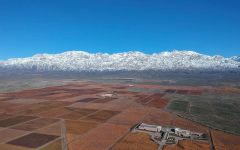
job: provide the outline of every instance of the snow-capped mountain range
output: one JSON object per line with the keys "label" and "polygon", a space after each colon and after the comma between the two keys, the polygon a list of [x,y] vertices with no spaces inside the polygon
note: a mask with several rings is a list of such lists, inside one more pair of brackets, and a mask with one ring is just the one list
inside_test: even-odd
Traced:
{"label": "snow-capped mountain range", "polygon": [[240,56],[234,56],[230,58],[232,59],[232,60],[240,62]]}
{"label": "snow-capped mountain range", "polygon": [[98,53],[92,54],[87,52],[81,51],[69,51],[59,54],[38,54],[31,57],[25,58],[15,58],[4,61],[0,61],[0,68],[13,69],[32,69],[40,71],[108,71],[131,70],[193,70],[200,69],[215,70],[219,70],[240,69],[239,57],[225,58],[221,56],[211,56],[200,54],[196,52],[192,51],[181,51],[176,50],[169,52],[164,52],[152,54],[146,54],[136,51],[132,51],[128,52],[111,54],[103,53]]}

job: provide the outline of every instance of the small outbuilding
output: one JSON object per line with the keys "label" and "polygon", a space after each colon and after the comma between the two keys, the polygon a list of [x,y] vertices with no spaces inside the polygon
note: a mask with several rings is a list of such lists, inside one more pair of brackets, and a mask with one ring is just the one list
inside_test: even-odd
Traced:
{"label": "small outbuilding", "polygon": [[188,130],[181,129],[179,128],[175,128],[175,134],[182,137],[189,138],[191,137],[191,132]]}

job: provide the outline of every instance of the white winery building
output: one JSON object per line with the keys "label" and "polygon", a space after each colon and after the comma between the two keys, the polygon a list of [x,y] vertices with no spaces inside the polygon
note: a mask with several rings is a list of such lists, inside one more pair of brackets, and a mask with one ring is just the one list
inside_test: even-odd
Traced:
{"label": "white winery building", "polygon": [[162,128],[161,126],[154,125],[150,125],[143,123],[141,123],[138,127],[138,129],[143,130],[149,131],[152,132],[161,132]]}

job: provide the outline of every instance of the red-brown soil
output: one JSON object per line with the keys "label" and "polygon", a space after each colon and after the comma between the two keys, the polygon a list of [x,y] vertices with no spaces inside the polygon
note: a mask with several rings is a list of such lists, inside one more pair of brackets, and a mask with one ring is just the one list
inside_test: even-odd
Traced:
{"label": "red-brown soil", "polygon": [[0,144],[0,149],[3,150],[34,150],[32,148],[28,148],[20,146],[13,145],[7,144]]}
{"label": "red-brown soil", "polygon": [[58,141],[54,141],[54,142],[50,144],[45,147],[44,147],[39,150],[61,150],[62,148],[62,141],[60,140],[56,140]]}
{"label": "red-brown soil", "polygon": [[134,95],[138,94],[138,92],[126,91],[117,91],[117,94],[122,94],[126,95],[124,94],[129,95]]}
{"label": "red-brown soil", "polygon": [[60,120],[56,119],[48,118],[38,118],[40,119],[36,119],[28,122],[26,123],[25,123],[12,127],[12,129],[16,129],[21,130],[31,131],[41,128],[45,126],[47,126],[56,122]]}
{"label": "red-brown soil", "polygon": [[2,113],[0,115],[0,120],[3,120],[11,117],[13,116],[8,114]]}
{"label": "red-brown soil", "polygon": [[86,115],[76,112],[71,112],[69,113],[68,113],[58,117],[59,118],[70,120],[77,120],[85,116]]}
{"label": "red-brown soil", "polygon": [[91,130],[84,135],[79,138],[68,145],[69,150],[77,150],[75,149],[82,150],[104,150],[108,149],[112,145],[119,139],[126,134],[129,130],[128,126],[122,125],[113,124],[107,123],[105,123],[103,124],[92,130]]}
{"label": "red-brown soil", "polygon": [[109,122],[115,123],[118,124],[124,124],[129,126],[130,127],[136,124],[137,123],[142,122],[142,121],[144,118],[148,113],[147,109],[143,108],[131,108],[127,109],[119,114],[115,116],[110,119],[109,118]]}
{"label": "red-brown soil", "polygon": [[18,112],[21,112],[30,108],[31,108],[31,105],[16,104],[16,105],[9,107],[5,107],[7,108],[3,109],[4,113],[15,115],[21,115],[19,114],[24,115]]}
{"label": "red-brown soil", "polygon": [[136,101],[144,105],[151,106],[149,107],[164,108],[167,104],[168,102],[169,101],[163,98],[162,97],[166,94],[162,94],[158,93],[157,94],[153,94],[149,96],[137,96],[141,98],[136,99],[138,100]]}
{"label": "red-brown soil", "polygon": [[155,99],[151,101],[147,104],[147,106],[159,108],[163,108],[162,109],[168,104],[169,100],[162,98],[158,98],[160,99]]}
{"label": "red-brown soil", "polygon": [[135,102],[129,98],[130,99],[123,98],[122,99],[118,99],[102,104],[104,105],[103,109],[111,110],[116,111],[121,111],[131,107]]}
{"label": "red-brown soil", "polygon": [[0,100],[1,102],[10,100],[14,100],[14,98],[10,97],[0,97]]}
{"label": "red-brown soil", "polygon": [[42,117],[56,117],[72,112],[68,109],[63,107],[58,107],[60,108],[54,108],[47,111],[45,111],[41,113],[37,114],[37,116]]}
{"label": "red-brown soil", "polygon": [[179,141],[178,144],[174,145],[172,145],[164,146],[164,150],[210,150],[209,144],[205,142],[194,141],[190,140],[181,140],[183,141]]}
{"label": "red-brown soil", "polygon": [[0,130],[0,143],[6,142],[17,137],[21,136],[25,134],[28,134],[26,133],[28,132],[19,130],[11,129],[4,129]]}
{"label": "red-brown soil", "polygon": [[120,141],[112,147],[112,150],[157,150],[158,146],[156,143],[151,140],[148,134],[142,133],[129,133],[125,138]]}
{"label": "red-brown soil", "polygon": [[121,112],[117,111],[103,110],[102,110],[100,111],[99,111],[93,114],[88,116],[85,118],[84,119],[84,120],[89,121],[104,122],[111,118],[112,117],[118,114],[119,113]]}
{"label": "red-brown soil", "polygon": [[[66,134],[69,145],[69,149],[98,150],[111,148],[114,149],[157,149],[157,145],[151,141],[148,135],[136,133],[129,133],[132,126],[141,122],[152,124],[165,126],[170,125],[198,132],[208,133],[209,129],[188,120],[184,119],[165,111],[164,108],[167,105],[168,101],[163,94],[158,94],[134,92],[128,91],[127,86],[123,85],[102,84],[91,82],[76,82],[73,84],[22,91],[18,92],[1,94],[0,103],[0,142],[7,142],[12,139],[17,139],[24,135],[32,132],[52,135],[61,136],[65,124],[66,126]],[[136,87],[144,88],[157,89],[162,91],[175,92],[179,94],[184,94],[201,95],[204,91],[238,92],[237,89],[223,87],[219,89],[208,87],[174,86],[144,85],[136,85]],[[239,136],[235,136],[217,131],[211,130],[214,144],[216,150],[226,149],[233,150],[240,149],[238,144]],[[181,141],[178,145],[172,146],[168,146],[164,149],[185,149],[189,148],[196,149],[205,149],[208,145],[205,143],[201,143],[190,141]],[[113,90],[117,92],[117,98],[101,98],[99,95]],[[10,149],[17,150],[22,148],[8,144],[1,143],[0,149]],[[26,142],[21,143],[26,145]]]}
{"label": "red-brown soil", "polygon": [[240,136],[233,135],[225,133],[218,131],[212,130],[211,133],[214,145],[216,150],[239,150],[240,148]]}
{"label": "red-brown soil", "polygon": [[157,109],[151,109],[150,113],[144,118],[143,122],[150,124],[168,125],[171,125],[172,123],[173,117],[170,113],[163,111],[165,110]]}
{"label": "red-brown soil", "polygon": [[177,94],[182,94],[186,95],[190,92],[187,90],[177,90]]}
{"label": "red-brown soil", "polygon": [[34,131],[35,132],[39,133],[52,135],[61,136],[65,133],[62,132],[63,127],[64,129],[66,125],[65,122],[61,121],[60,121],[58,122],[57,122],[53,124],[51,124],[47,126],[40,128],[39,129]]}
{"label": "red-brown soil", "polygon": [[71,89],[65,88],[68,86],[57,86],[55,87],[49,87],[40,89],[28,90],[12,93],[8,93],[4,94],[5,97],[20,98],[35,98],[44,99],[55,100],[59,100],[74,97],[86,94],[96,94],[102,92],[104,92],[105,91],[97,88],[85,89],[86,88],[78,89]]}
{"label": "red-brown soil", "polygon": [[138,94],[133,96],[139,99],[142,99],[148,97],[146,96],[151,96],[147,94]]}
{"label": "red-brown soil", "polygon": [[84,115],[88,115],[96,112],[97,111],[99,110],[97,109],[82,109],[76,108],[66,107],[67,109],[73,112],[76,112],[80,114],[86,116]]}
{"label": "red-brown soil", "polygon": [[112,101],[118,98],[105,98],[103,99],[99,99],[95,101],[92,101],[92,103],[104,103]]}
{"label": "red-brown soil", "polygon": [[201,90],[189,90],[189,94],[192,95],[202,95],[203,91]]}
{"label": "red-brown soil", "polygon": [[128,86],[112,86],[113,89],[124,89],[128,88]]}
{"label": "red-brown soil", "polygon": [[99,98],[84,98],[86,99],[82,99],[75,102],[90,102],[95,101]]}
{"label": "red-brown soil", "polygon": [[142,96],[141,98],[141,95],[139,99],[137,99],[137,103],[138,102],[142,104],[145,104],[149,102],[150,100],[151,102],[151,96]]}
{"label": "red-brown soil", "polygon": [[91,122],[79,121],[73,121],[67,120],[66,124],[67,132],[67,133],[74,134],[79,134],[79,135],[84,133],[91,129],[95,128],[98,124],[96,123]]}
{"label": "red-brown soil", "polygon": [[105,109],[106,106],[108,106],[104,103],[90,103],[80,102],[76,102],[78,103],[73,103],[73,104],[68,106],[68,108],[72,108],[85,109]]}
{"label": "red-brown soil", "polygon": [[0,127],[6,127],[18,124],[18,123],[22,123],[23,122],[32,120],[37,118],[38,117],[28,116],[15,116],[17,117],[13,117],[3,120],[0,121]]}
{"label": "red-brown soil", "polygon": [[67,102],[55,101],[57,102],[51,101],[45,101],[47,102],[43,102],[38,104],[28,105],[28,108],[19,112],[24,115],[33,115],[38,114],[44,112],[50,111],[52,109],[60,107],[64,107],[66,105],[71,104]]}
{"label": "red-brown soil", "polygon": [[58,138],[58,136],[50,135],[35,133],[31,133],[29,134],[24,136],[9,142],[7,143],[9,144],[21,146],[31,148],[36,148],[41,146],[57,138]]}

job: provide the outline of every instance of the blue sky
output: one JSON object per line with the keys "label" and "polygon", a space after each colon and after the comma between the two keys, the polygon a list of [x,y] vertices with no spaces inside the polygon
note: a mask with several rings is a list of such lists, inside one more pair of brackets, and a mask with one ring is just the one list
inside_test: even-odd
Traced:
{"label": "blue sky", "polygon": [[240,0],[133,0],[84,0],[86,1],[77,0],[0,0],[0,60],[15,57],[23,57],[30,56],[37,53],[57,53],[69,50],[85,50],[89,52],[103,52],[112,53],[133,50],[138,50],[147,53],[161,52],[165,50],[182,49],[195,50],[198,52],[211,55],[219,54],[228,57],[234,55],[240,55]]}

